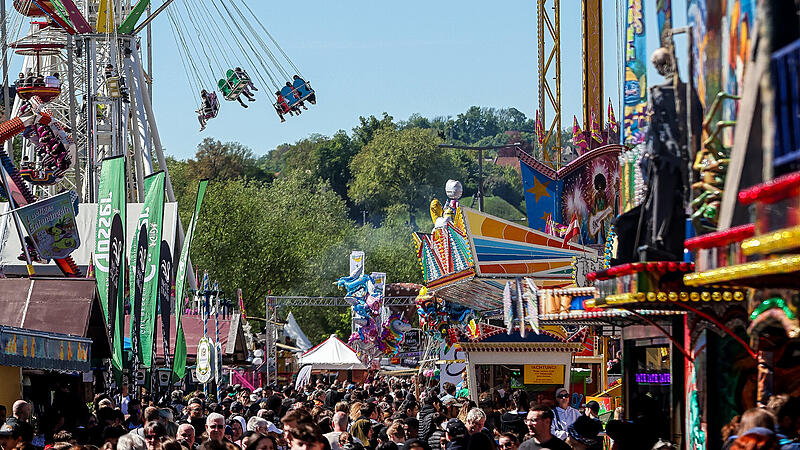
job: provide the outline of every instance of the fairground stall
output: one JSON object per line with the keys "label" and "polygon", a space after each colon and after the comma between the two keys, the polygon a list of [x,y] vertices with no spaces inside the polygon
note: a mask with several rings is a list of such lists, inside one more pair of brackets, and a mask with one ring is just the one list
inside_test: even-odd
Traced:
{"label": "fairground stall", "polygon": [[34,278],[0,279],[0,371],[3,381],[0,393],[0,403],[8,408],[19,398],[31,399],[37,407],[48,408],[56,402],[74,400],[79,403],[91,401],[95,392],[105,389],[103,358],[110,357],[110,345],[107,336],[93,279]]}
{"label": "fairground stall", "polygon": [[[800,174],[795,172],[800,152],[800,85],[796,75],[800,30],[796,17],[797,7],[785,3],[785,13],[776,14],[778,2],[763,2],[722,18],[732,22],[730,39],[744,47],[734,66],[723,63],[728,83],[721,85],[701,74],[720,65],[719,54],[708,51],[705,35],[719,17],[691,17],[705,47],[689,54],[699,70],[685,82],[679,80],[668,52],[658,49],[650,59],[668,82],[650,87],[652,103],[647,125],[651,134],[671,135],[674,140],[653,139],[641,142],[621,155],[621,214],[614,222],[615,241],[610,243],[609,265],[587,276],[597,290],[596,298],[583,303],[586,308],[637,310],[643,308],[676,315],[668,321],[651,320],[647,327],[624,325],[622,332],[623,401],[627,418],[644,424],[656,434],[689,449],[719,448],[723,445],[722,428],[746,409],[766,404],[772,394],[798,394],[798,362],[792,355],[797,351],[799,330],[797,318],[800,267],[797,212]],[[759,52],[737,33],[752,26],[755,16],[764,21],[758,31]],[[721,45],[712,39],[712,50]]]}

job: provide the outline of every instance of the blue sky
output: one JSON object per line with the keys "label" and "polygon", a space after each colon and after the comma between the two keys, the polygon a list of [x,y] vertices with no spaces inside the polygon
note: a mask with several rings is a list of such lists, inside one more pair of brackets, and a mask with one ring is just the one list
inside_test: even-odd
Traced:
{"label": "blue sky", "polygon": [[[338,2],[310,0],[289,10],[272,2],[248,0],[250,6],[317,91],[318,103],[298,117],[287,117],[287,123],[280,123],[266,96],[268,89],[261,89],[247,111],[234,102],[223,102],[219,117],[210,121],[207,130],[200,134],[195,112],[198,94],[190,90],[166,13],[154,20],[154,107],[161,137],[167,153],[183,159],[194,155],[198,142],[208,136],[225,141],[240,141],[260,156],[282,143],[292,143],[313,133],[331,135],[341,128],[349,132],[358,122],[358,116],[387,112],[397,119],[405,119],[415,112],[428,117],[457,115],[471,106],[514,107],[532,118],[538,102],[537,67],[536,2],[532,0],[473,1],[428,1],[380,2],[361,0]],[[563,126],[571,125],[572,114],[580,116],[581,84],[580,0],[562,0],[562,80]],[[618,119],[622,117],[619,106],[618,44],[617,39],[616,0],[604,0],[605,97],[613,100]],[[646,2],[646,23],[649,30],[648,54],[657,44],[654,2]],[[674,0],[674,25],[685,24],[685,0]],[[685,54],[684,38],[677,38],[678,55]],[[198,0],[177,0],[170,8],[181,2]],[[241,66],[252,71],[244,60]]]}

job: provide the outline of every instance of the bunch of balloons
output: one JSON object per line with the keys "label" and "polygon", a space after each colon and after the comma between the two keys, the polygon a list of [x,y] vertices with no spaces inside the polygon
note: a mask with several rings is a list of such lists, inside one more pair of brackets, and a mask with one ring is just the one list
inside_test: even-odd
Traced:
{"label": "bunch of balloons", "polygon": [[376,287],[375,281],[369,274],[357,274],[343,277],[335,283],[338,287],[343,288],[347,291],[345,298],[352,307],[353,320],[357,330],[349,337],[348,344],[355,348],[361,360],[368,366],[381,354],[381,345],[376,345],[379,341],[378,323],[380,311],[383,303],[382,293]]}
{"label": "bunch of balloons", "polygon": [[411,330],[411,326],[408,322],[404,320],[403,315],[399,313],[392,313],[383,325],[383,330],[381,336],[381,349],[384,354],[392,356],[396,356],[400,352],[400,347],[405,338],[405,333]]}

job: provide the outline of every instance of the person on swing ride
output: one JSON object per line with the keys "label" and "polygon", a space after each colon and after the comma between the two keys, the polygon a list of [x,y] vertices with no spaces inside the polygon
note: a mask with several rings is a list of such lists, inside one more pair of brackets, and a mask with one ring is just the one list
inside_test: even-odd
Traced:
{"label": "person on swing ride", "polygon": [[247,84],[242,88],[241,94],[245,95],[249,101],[253,102],[255,99],[253,95],[250,91],[250,87],[252,87],[256,90],[251,80],[248,75],[244,70],[237,66],[234,70],[235,73],[240,80],[247,80]]}
{"label": "person on swing ride", "polygon": [[200,131],[203,131],[205,129],[207,121],[206,116],[212,112],[212,108],[210,100],[208,96],[208,93],[204,88],[201,92],[201,98],[202,102],[201,109],[197,110],[198,115],[198,119],[201,126]]}
{"label": "person on swing ride", "polygon": [[277,103],[276,101],[275,107],[276,111],[282,123],[286,121],[283,114],[288,112],[291,116],[291,111],[289,108],[285,98],[281,94],[279,90],[275,92],[277,99]]}
{"label": "person on swing ride", "polygon": [[241,78],[245,78],[249,81],[247,86],[248,88],[253,90],[254,91],[258,91],[258,90],[253,83],[252,80],[247,72],[239,67],[236,67],[234,70],[237,75]]}
{"label": "person on swing ride", "polygon": [[298,79],[305,87],[310,93],[306,99],[313,105],[317,104],[316,101],[315,93],[308,82],[307,82],[298,75],[293,75],[293,82],[295,87],[298,86]]}
{"label": "person on swing ride", "polygon": [[[300,93],[293,87],[292,83],[287,81],[286,86],[290,88],[292,96],[296,99],[300,99],[301,97]],[[298,107],[299,106],[306,110],[309,109],[303,104],[305,103],[301,101],[296,103],[293,107],[293,109],[300,113],[299,110],[300,111]]]}

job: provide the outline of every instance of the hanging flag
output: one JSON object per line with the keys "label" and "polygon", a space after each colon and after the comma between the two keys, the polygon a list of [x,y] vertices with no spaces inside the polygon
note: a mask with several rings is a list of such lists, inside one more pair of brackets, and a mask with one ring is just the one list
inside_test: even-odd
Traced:
{"label": "hanging flag", "polygon": [[578,148],[586,149],[588,146],[586,139],[581,129],[577,120],[576,116],[573,116],[573,136],[572,140],[574,145],[580,147]]}
{"label": "hanging flag", "polygon": [[538,139],[538,144],[543,145],[545,139],[544,128],[539,116],[539,112],[540,111],[536,110],[535,119],[535,133]]}
{"label": "hanging flag", "polygon": [[618,133],[619,127],[614,114],[613,107],[612,103],[609,97],[608,106],[608,122],[609,130],[614,133]]}
{"label": "hanging flag", "polygon": [[175,291],[176,339],[173,366],[173,380],[180,380],[185,376],[187,348],[181,320],[183,309],[184,286],[189,258],[189,252],[204,195],[208,184],[208,180],[201,180],[198,185],[195,207],[192,217],[188,226],[177,267],[175,283]]}
{"label": "hanging flag", "polygon": [[98,206],[95,236],[95,246],[93,254],[93,263],[100,301],[104,317],[108,323],[109,316],[108,279],[111,229],[114,215],[118,213],[124,225],[126,214],[125,165],[125,158],[121,155],[111,158],[107,158],[102,161],[98,191]]}
{"label": "hanging flag", "polygon": [[593,139],[599,143],[603,143],[603,138],[599,122],[597,116],[595,108],[592,108],[591,113],[591,135],[592,139]]}
{"label": "hanging flag", "polygon": [[125,273],[124,269],[125,239],[123,223],[120,213],[115,213],[113,218],[111,227],[107,275],[108,285],[107,297],[108,301],[108,324],[109,334],[112,346],[112,371],[118,386],[122,386],[122,381],[124,337],[124,299]]}
{"label": "hanging flag", "polygon": [[241,288],[237,288],[236,293],[242,319],[246,321],[246,312],[244,303],[242,290]]}
{"label": "hanging flag", "polygon": [[40,258],[47,260],[65,258],[80,246],[80,239],[75,218],[75,211],[70,191],[66,191],[59,194],[18,208],[16,214],[30,238],[32,244]]}
{"label": "hanging flag", "polygon": [[300,327],[290,310],[283,328],[284,334],[294,340],[297,347],[304,351],[311,349],[312,345],[305,334]]}
{"label": "hanging flag", "polygon": [[574,214],[568,227],[564,235],[562,246],[562,248],[565,247],[570,240],[579,233],[580,229],[578,224],[577,215]]}
{"label": "hanging flag", "polygon": [[625,61],[623,92],[623,127],[624,143],[632,146],[645,141],[647,122],[647,65],[645,15],[645,2],[640,0],[626,0]]}
{"label": "hanging flag", "polygon": [[147,259],[145,265],[145,273],[142,300],[142,312],[139,333],[140,346],[139,351],[140,360],[143,366],[147,368],[152,367],[153,342],[158,296],[158,266],[160,259],[160,246],[161,242],[164,202],[164,192],[165,172],[159,171],[145,178],[146,195],[142,210],[137,223],[137,227],[146,226]]}
{"label": "hanging flag", "polygon": [[133,356],[133,371],[137,371],[141,363],[141,330],[143,294],[144,281],[146,269],[146,264],[148,256],[147,235],[147,226],[142,224],[137,235],[137,242],[135,255],[133,259],[135,265],[133,274],[134,288],[132,289],[133,297],[131,301],[131,321],[130,334]]}
{"label": "hanging flag", "polygon": [[161,240],[157,287],[158,305],[160,311],[162,326],[162,339],[164,354],[165,367],[170,369],[169,346],[169,339],[171,319],[171,294],[173,263],[171,253],[168,242]]}
{"label": "hanging flag", "polygon": [[510,335],[513,327],[514,311],[514,306],[512,300],[511,287],[511,283],[509,280],[504,287],[503,296],[503,309],[504,323],[507,329],[507,334]]}
{"label": "hanging flag", "polygon": [[[95,235],[95,243],[90,266],[96,280],[102,313],[108,327],[112,348],[112,367],[116,380],[121,384],[122,357],[124,333],[122,323],[124,316],[124,252],[125,244],[124,227],[126,216],[125,157],[121,155],[102,159],[98,190],[98,206]],[[119,228],[115,229],[115,223],[119,219]],[[116,271],[114,277],[109,273]],[[117,247],[121,241],[122,247]],[[117,285],[112,287],[113,282]]]}

